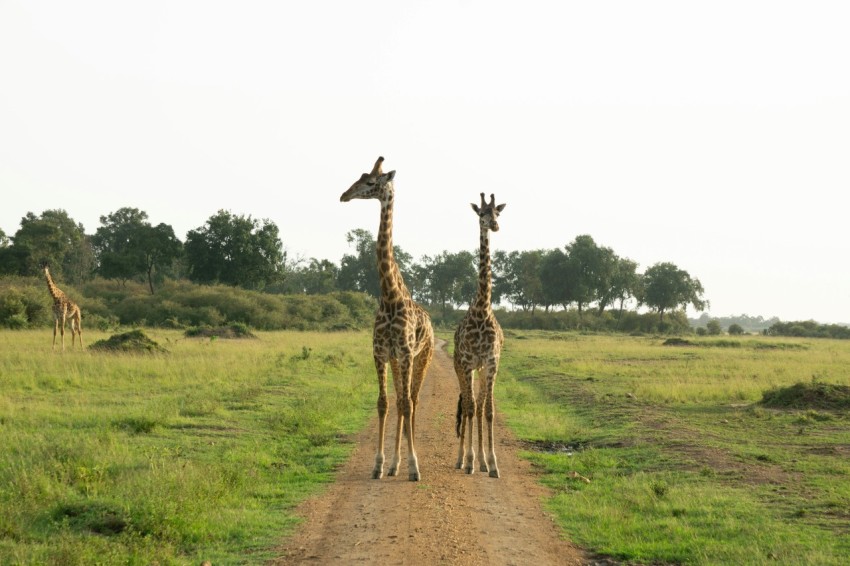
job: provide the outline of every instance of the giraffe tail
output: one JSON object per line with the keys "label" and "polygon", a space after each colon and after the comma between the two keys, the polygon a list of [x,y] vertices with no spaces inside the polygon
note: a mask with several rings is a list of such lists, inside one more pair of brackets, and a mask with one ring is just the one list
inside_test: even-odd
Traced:
{"label": "giraffe tail", "polygon": [[460,437],[460,433],[462,418],[462,394],[459,396],[456,415],[456,433],[457,437]]}

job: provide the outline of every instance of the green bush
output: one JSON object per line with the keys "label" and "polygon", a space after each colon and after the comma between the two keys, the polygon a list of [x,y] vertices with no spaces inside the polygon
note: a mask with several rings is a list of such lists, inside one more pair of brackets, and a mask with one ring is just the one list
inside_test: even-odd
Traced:
{"label": "green bush", "polygon": [[809,321],[777,322],[764,331],[764,335],[816,338],[825,338],[850,339],[850,327],[836,324],[824,325],[811,320]]}
{"label": "green bush", "polygon": [[742,326],[736,323],[732,323],[728,328],[728,334],[738,336],[743,334],[744,330]]}
{"label": "green bush", "polygon": [[45,288],[37,288],[24,278],[13,278],[0,283],[0,326],[15,329],[21,329],[30,328],[52,324],[51,300]]}

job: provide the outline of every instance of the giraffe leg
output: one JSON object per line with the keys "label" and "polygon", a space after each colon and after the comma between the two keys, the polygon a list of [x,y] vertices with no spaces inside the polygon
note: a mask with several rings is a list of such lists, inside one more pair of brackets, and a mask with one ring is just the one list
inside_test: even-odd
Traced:
{"label": "giraffe leg", "polygon": [[401,394],[402,388],[400,378],[401,375],[397,359],[391,359],[390,364],[392,369],[394,389],[396,393],[396,411],[397,417],[395,430],[393,455],[388,472],[388,476],[396,476],[400,465],[401,453],[401,438],[404,420],[403,409],[401,401]]}
{"label": "giraffe leg", "polygon": [[459,390],[458,403],[456,415],[456,431],[458,439],[458,448],[456,464],[456,469],[460,469],[463,467],[464,447],[466,421],[464,414],[464,398],[466,374],[460,364],[457,350],[454,357],[454,369],[458,380]]}
{"label": "giraffe leg", "polygon": [[52,347],[53,351],[55,351],[56,339],[58,330],[59,320],[58,318],[54,318],[54,322],[53,339]]}
{"label": "giraffe leg", "polygon": [[459,441],[456,464],[456,469],[461,469],[463,465],[465,430],[466,422],[463,413],[463,396],[461,392],[458,398],[458,402],[456,422],[456,430]]}
{"label": "giraffe leg", "polygon": [[[77,335],[79,339],[79,344],[82,351],[83,347],[82,336],[81,317],[78,314],[72,321],[72,326],[75,321],[76,327]],[[73,343],[72,346],[73,348]]]}
{"label": "giraffe leg", "polygon": [[403,416],[401,420],[405,430],[405,434],[408,444],[408,469],[410,481],[419,481],[421,477],[418,465],[418,459],[415,450],[415,446],[412,426],[413,420],[413,404],[411,396],[411,387],[413,368],[413,362],[412,357],[409,353],[404,355],[399,361],[400,376],[401,386],[398,391],[402,394],[399,402],[400,412]]}
{"label": "giraffe leg", "polygon": [[411,389],[413,408],[412,406],[411,425],[411,429],[415,439],[416,421],[416,416],[418,405],[420,392],[429,366],[433,355],[433,347],[428,345],[414,358],[413,377]]}
{"label": "giraffe leg", "polygon": [[497,460],[495,452],[494,431],[494,389],[498,364],[498,359],[496,359],[494,364],[489,367],[487,373],[487,393],[485,407],[484,406],[488,427],[488,452],[489,456],[487,461],[489,468],[489,476],[495,478],[499,478],[500,476],[497,464]]}
{"label": "giraffe leg", "polygon": [[63,353],[65,350],[65,331],[66,319],[64,315],[63,315],[61,320],[60,333],[61,335],[62,349]]}
{"label": "giraffe leg", "polygon": [[474,427],[473,422],[476,413],[475,409],[476,399],[474,392],[474,388],[475,370],[466,370],[464,400],[464,420],[467,424],[466,429],[465,448],[464,471],[468,474],[474,473],[475,467],[475,458],[473,438]]}
{"label": "giraffe leg", "polygon": [[376,356],[375,363],[378,377],[379,393],[377,404],[378,420],[378,435],[377,450],[375,460],[375,465],[372,474],[372,479],[380,479],[383,475],[384,453],[384,438],[386,419],[388,410],[387,387],[387,363]]}
{"label": "giraffe leg", "polygon": [[488,472],[489,470],[484,448],[483,433],[484,429],[483,424],[483,417],[488,397],[486,385],[487,381],[482,377],[479,382],[479,389],[475,411],[475,415],[477,423],[478,451],[479,470],[482,472]]}

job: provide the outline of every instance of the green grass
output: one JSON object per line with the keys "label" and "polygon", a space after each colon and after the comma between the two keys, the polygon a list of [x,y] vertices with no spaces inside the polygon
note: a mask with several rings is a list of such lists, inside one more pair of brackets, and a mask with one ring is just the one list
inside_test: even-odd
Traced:
{"label": "green grass", "polygon": [[556,495],[547,503],[570,539],[594,552],[640,563],[734,564],[844,564],[850,555],[850,419],[846,410],[799,407],[786,398],[782,409],[768,408],[761,404],[764,392],[777,391],[793,396],[795,384],[813,383],[815,391],[843,392],[850,383],[850,344],[838,341],[744,337],[734,340],[691,338],[688,346],[664,346],[661,338],[616,337],[532,332],[508,333],[497,386],[497,405],[508,416],[509,426],[529,444],[525,456],[535,464]]}
{"label": "green grass", "polygon": [[[270,332],[249,340],[187,339],[178,331],[145,331],[169,354],[122,354],[50,350],[50,330],[0,333],[0,564],[200,564],[262,563],[296,522],[292,508],[332,479],[332,471],[351,453],[347,435],[362,428],[375,409],[374,373],[369,333]],[[850,342],[756,337],[691,339],[688,345],[664,346],[661,338],[508,331],[495,401],[527,448],[525,453],[555,492],[548,505],[569,538],[587,549],[628,562],[707,564],[843,564],[850,555],[850,421],[847,410],[832,404],[850,383]],[[778,408],[762,403],[766,391],[779,395]],[[90,330],[86,343],[109,336]],[[806,396],[829,399],[829,403],[811,404]]]}
{"label": "green grass", "polygon": [[[71,351],[51,353],[49,331],[0,332],[0,518],[0,564],[197,564],[206,559],[215,564],[257,563],[270,556],[276,543],[295,526],[294,506],[332,479],[332,472],[351,452],[345,436],[361,428],[374,411],[374,381],[368,333],[264,333],[252,340],[184,339],[179,331],[145,331],[170,353],[135,355]],[[89,331],[84,338],[89,344],[108,335]]]}

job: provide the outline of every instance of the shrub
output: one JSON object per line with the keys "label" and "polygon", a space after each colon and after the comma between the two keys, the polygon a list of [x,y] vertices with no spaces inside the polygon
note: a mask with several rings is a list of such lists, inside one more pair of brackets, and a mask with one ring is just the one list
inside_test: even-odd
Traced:
{"label": "shrub", "polygon": [[736,323],[732,323],[728,328],[728,334],[738,336],[743,335],[744,331],[743,327]]}
{"label": "shrub", "polygon": [[764,331],[764,335],[818,338],[850,339],[850,327],[836,324],[826,325],[820,324],[811,320],[809,321],[781,322],[775,323]]}

